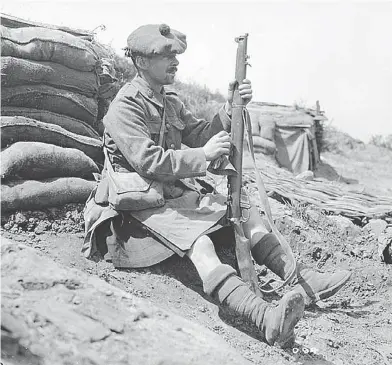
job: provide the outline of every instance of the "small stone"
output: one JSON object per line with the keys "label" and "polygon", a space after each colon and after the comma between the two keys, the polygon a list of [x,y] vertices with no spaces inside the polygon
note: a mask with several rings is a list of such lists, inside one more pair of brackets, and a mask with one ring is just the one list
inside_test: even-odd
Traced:
{"label": "small stone", "polygon": [[27,219],[26,218],[22,213],[18,212],[15,216],[15,221],[14,219],[16,225],[22,226],[26,224],[27,223]]}
{"label": "small stone", "polygon": [[223,330],[223,327],[219,325],[214,325],[212,328],[213,331],[215,332],[219,332]]}
{"label": "small stone", "polygon": [[336,216],[332,215],[328,217],[328,218],[336,224],[342,232],[348,236],[350,235],[355,237],[359,235],[361,233],[361,229],[357,226],[349,219],[347,217],[341,216]]}
{"label": "small stone", "polygon": [[43,230],[42,226],[38,225],[40,226],[38,226],[34,229],[34,233],[37,235],[43,234],[44,232],[44,228]]}
{"label": "small stone", "polygon": [[200,312],[204,313],[208,311],[208,308],[205,306],[199,306],[198,309]]}
{"label": "small stone", "polygon": [[357,257],[361,257],[362,255],[362,250],[360,248],[356,247],[355,247],[351,250],[351,254]]}
{"label": "small stone", "polygon": [[81,298],[77,296],[74,296],[73,301],[72,299],[73,304],[78,305],[82,302]]}
{"label": "small stone", "polygon": [[142,311],[139,311],[135,316],[133,321],[136,322],[144,318],[149,318],[149,316],[146,312]]}
{"label": "small stone", "polygon": [[107,296],[112,296],[114,294],[112,290],[107,290],[103,293]]}
{"label": "small stone", "polygon": [[377,239],[383,232],[386,228],[387,226],[387,222],[381,219],[371,219],[368,224],[364,226],[364,229],[367,229],[374,234]]}
{"label": "small stone", "polygon": [[300,179],[309,181],[314,179],[314,173],[312,171],[308,170],[297,175],[295,178],[299,180]]}
{"label": "small stone", "polygon": [[46,213],[42,211],[38,211],[37,214],[37,216],[38,220],[42,221],[48,217]]}
{"label": "small stone", "polygon": [[5,223],[7,224],[4,224],[3,228],[6,230],[10,230],[12,227],[13,226],[9,223]]}
{"label": "small stone", "polygon": [[362,238],[360,237],[358,237],[354,239],[354,242],[357,244],[361,244],[362,242]]}
{"label": "small stone", "polygon": [[309,219],[315,222],[317,222],[320,218],[320,214],[313,210],[308,208],[306,211],[306,214],[308,218]]}

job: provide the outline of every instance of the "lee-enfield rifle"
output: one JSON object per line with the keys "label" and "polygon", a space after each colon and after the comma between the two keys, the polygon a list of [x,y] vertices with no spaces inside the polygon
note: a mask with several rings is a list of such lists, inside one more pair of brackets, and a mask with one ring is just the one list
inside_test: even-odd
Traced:
{"label": "lee-enfield rifle", "polygon": [[229,159],[237,173],[228,176],[228,217],[234,228],[236,254],[238,266],[241,276],[256,294],[260,295],[257,276],[254,267],[251,256],[250,240],[245,236],[242,224],[246,219],[243,215],[243,210],[241,204],[242,174],[242,166],[244,131],[244,119],[245,103],[239,93],[238,87],[246,77],[246,69],[248,64],[247,45],[248,33],[234,39],[238,44],[237,50],[235,76],[236,83],[235,85],[232,105],[231,132],[232,145]]}
{"label": "lee-enfield rifle", "polygon": [[237,173],[228,175],[228,217],[234,228],[236,253],[238,266],[242,279],[247,282],[250,287],[257,295],[261,295],[261,291],[265,293],[276,291],[279,288],[265,289],[260,290],[257,277],[251,256],[250,240],[244,235],[243,223],[248,218],[244,214],[246,208],[250,208],[250,206],[244,207],[241,197],[242,183],[242,172],[244,129],[244,125],[246,125],[248,147],[251,154],[252,161],[255,172],[257,186],[262,204],[272,231],[274,233],[285,252],[292,261],[293,265],[293,269],[291,273],[279,287],[286,285],[292,279],[296,272],[296,263],[290,247],[285,239],[279,232],[274,224],[267,194],[259,171],[256,165],[253,148],[253,144],[249,114],[246,109],[246,105],[239,92],[238,86],[241,85],[246,77],[246,69],[248,65],[247,45],[248,33],[234,39],[238,44],[237,49],[235,78],[236,82],[234,92],[232,107],[231,130],[232,146],[229,159]]}

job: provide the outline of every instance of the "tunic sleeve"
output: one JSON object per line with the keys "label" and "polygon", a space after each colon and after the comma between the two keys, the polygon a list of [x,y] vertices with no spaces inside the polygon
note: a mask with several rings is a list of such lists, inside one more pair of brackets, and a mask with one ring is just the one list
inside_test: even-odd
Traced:
{"label": "tunic sleeve", "polygon": [[190,147],[195,148],[204,146],[211,137],[223,130],[230,132],[231,126],[231,121],[222,106],[217,114],[216,114],[211,122],[209,122],[203,119],[198,119],[194,117],[190,111],[186,109],[184,104],[182,104],[180,112],[180,116],[185,125],[185,128],[183,132],[183,143]]}
{"label": "tunic sleeve", "polygon": [[161,146],[157,146],[152,139],[151,135],[146,123],[147,117],[141,101],[137,99],[123,95],[113,101],[104,119],[104,125],[107,131],[121,153],[128,162],[140,175],[151,179],[163,181],[174,181],[182,178],[202,176],[206,175],[206,158],[202,148],[196,148],[181,150],[176,150],[170,149],[165,151]]}

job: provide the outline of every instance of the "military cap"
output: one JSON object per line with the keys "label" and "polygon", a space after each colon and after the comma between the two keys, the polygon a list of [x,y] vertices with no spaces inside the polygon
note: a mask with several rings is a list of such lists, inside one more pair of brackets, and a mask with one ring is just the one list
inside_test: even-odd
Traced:
{"label": "military cap", "polygon": [[170,28],[167,24],[148,24],[138,28],[129,35],[127,39],[127,44],[126,53],[129,57],[133,54],[139,54],[148,56],[151,55],[164,55],[173,53],[178,54],[185,52],[187,45],[186,40],[186,36],[180,32]]}

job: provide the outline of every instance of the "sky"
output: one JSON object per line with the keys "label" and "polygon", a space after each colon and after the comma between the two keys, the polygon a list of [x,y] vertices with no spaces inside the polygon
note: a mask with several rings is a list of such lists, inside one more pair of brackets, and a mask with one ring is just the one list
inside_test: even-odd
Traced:
{"label": "sky", "polygon": [[180,80],[194,82],[225,94],[230,80],[234,78],[236,49],[235,37],[248,32],[248,50],[251,66],[246,74],[252,82],[255,101],[265,101],[291,105],[295,102],[313,108],[317,99],[332,125],[353,136],[367,142],[372,135],[380,134],[385,135],[392,134],[392,2],[334,2],[330,1],[318,2],[291,2],[203,1],[118,1],[114,0],[76,1],[33,1],[3,0],[0,7],[2,12],[30,20],[91,30],[103,24],[107,30],[97,30],[97,40],[107,44],[111,44],[119,54],[123,54],[122,48],[126,46],[127,36],[140,25],[152,23],[165,23],[187,35],[188,47],[186,52],[178,57],[180,64],[177,76]]}

